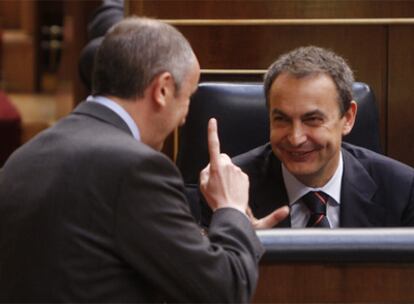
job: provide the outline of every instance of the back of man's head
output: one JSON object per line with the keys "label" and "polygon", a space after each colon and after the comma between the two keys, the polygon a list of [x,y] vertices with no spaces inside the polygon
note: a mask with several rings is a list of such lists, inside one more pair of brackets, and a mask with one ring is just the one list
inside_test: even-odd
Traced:
{"label": "back of man's head", "polygon": [[192,49],[185,37],[176,29],[172,26],[154,19],[134,17],[125,19],[112,27],[106,35],[96,54],[92,82],[92,95],[108,95],[126,99],[133,99],[143,96],[145,90],[154,78],[162,72],[171,72],[178,92],[189,69],[196,59]]}

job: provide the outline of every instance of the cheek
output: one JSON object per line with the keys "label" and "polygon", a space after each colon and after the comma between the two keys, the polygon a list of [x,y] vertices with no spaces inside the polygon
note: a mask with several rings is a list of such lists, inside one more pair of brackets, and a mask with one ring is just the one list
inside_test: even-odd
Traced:
{"label": "cheek", "polygon": [[340,149],[341,143],[341,135],[335,132],[331,133],[331,132],[322,132],[316,136],[312,137],[311,141],[315,144],[314,145],[321,148],[320,152],[324,155],[329,155],[336,154],[339,149]]}
{"label": "cheek", "polygon": [[185,102],[182,108],[182,114],[185,116],[187,116],[189,111],[189,101]]}
{"label": "cheek", "polygon": [[337,146],[340,145],[342,140],[344,128],[344,124],[340,123],[338,123],[325,131],[324,134],[323,134],[326,139],[326,141],[328,141],[333,145]]}
{"label": "cheek", "polygon": [[340,130],[338,129],[338,125],[330,124],[326,124],[316,127],[309,127],[306,132],[308,139],[309,140],[313,142],[317,143],[323,146],[327,146],[337,142],[342,136]]}
{"label": "cheek", "polygon": [[270,132],[270,141],[273,145],[279,143],[282,139],[284,137],[283,132],[283,130],[275,129],[271,129]]}
{"label": "cheek", "polygon": [[183,102],[182,108],[181,106],[180,111],[177,111],[178,115],[179,115],[178,119],[180,120],[180,125],[183,125],[185,123],[187,115],[188,115],[189,109],[189,101],[188,101],[184,103]]}
{"label": "cheek", "polygon": [[181,124],[184,124],[186,120],[188,113],[188,108],[184,110],[181,116]]}
{"label": "cheek", "polygon": [[342,134],[334,134],[330,139],[329,143],[332,149],[336,150],[341,148],[340,147],[342,142]]}

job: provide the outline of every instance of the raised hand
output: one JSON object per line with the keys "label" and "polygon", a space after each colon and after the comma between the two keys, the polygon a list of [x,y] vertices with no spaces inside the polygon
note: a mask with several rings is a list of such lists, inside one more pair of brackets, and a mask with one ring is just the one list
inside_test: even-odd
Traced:
{"label": "raised hand", "polygon": [[200,173],[200,188],[208,204],[213,211],[218,208],[229,207],[238,209],[244,213],[246,211],[248,202],[248,191],[249,183],[247,175],[242,172],[240,168],[234,165],[228,155],[220,153],[220,144],[218,136],[216,119],[213,118],[209,120],[208,129],[208,146],[210,162]]}

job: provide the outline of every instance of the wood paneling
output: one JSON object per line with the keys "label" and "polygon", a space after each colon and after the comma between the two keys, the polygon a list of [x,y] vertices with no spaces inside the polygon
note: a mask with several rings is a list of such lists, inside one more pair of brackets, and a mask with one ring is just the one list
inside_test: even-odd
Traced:
{"label": "wood paneling", "polygon": [[20,14],[21,8],[21,2],[18,0],[3,0],[1,1],[0,2],[0,24],[3,29],[20,29],[21,25],[21,12]]}
{"label": "wood paneling", "polygon": [[59,73],[60,80],[72,80],[73,92],[73,103],[75,105],[82,101],[88,94],[86,88],[81,82],[78,70],[78,62],[82,49],[88,43],[87,32],[87,26],[95,9],[99,6],[99,2],[97,1],[69,0],[64,2],[64,26],[65,30],[64,37],[64,47],[62,55],[62,62]]}
{"label": "wood paneling", "polygon": [[39,1],[41,0],[34,0],[30,1],[20,0],[21,1],[20,10],[20,27],[23,32],[27,34],[36,38],[39,23],[38,14],[38,9]]}
{"label": "wood paneling", "polygon": [[414,81],[414,75],[413,71],[414,65],[414,24],[412,25],[397,25],[390,27],[389,36],[389,57],[388,80],[388,104],[387,108],[388,120],[387,134],[388,144],[388,154],[392,157],[401,160],[414,167],[414,89],[413,85]]}
{"label": "wood paneling", "polygon": [[414,1],[406,0],[304,0],[221,0],[196,0],[130,0],[130,13],[163,19],[218,19],[222,18],[227,19],[253,19],[255,18],[274,19],[295,18],[293,19],[308,18],[399,18],[414,17]]}
{"label": "wood paneling", "polygon": [[34,37],[26,34],[22,31],[14,30],[3,31],[2,42],[3,46],[1,62],[2,60],[4,86],[9,90],[16,92],[28,92],[35,91],[37,62],[35,61],[36,55]]}
{"label": "wood paneling", "polygon": [[412,287],[412,279],[414,275],[414,264],[365,264],[361,263],[347,264],[290,264],[275,264],[261,265],[258,285],[253,303],[403,303],[414,303],[414,291]]}
{"label": "wood paneling", "polygon": [[36,88],[36,77],[38,68],[37,55],[38,49],[36,46],[36,37],[35,30],[37,23],[36,1],[25,1],[21,0],[11,1],[7,0],[5,1],[0,1],[0,21],[4,26],[2,40],[3,50],[1,59],[2,63],[2,76],[5,88],[14,91],[34,91]]}

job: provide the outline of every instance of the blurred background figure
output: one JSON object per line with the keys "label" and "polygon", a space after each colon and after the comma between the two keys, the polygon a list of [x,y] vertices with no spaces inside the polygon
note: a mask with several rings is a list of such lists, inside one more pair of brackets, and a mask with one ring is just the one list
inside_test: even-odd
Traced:
{"label": "blurred background figure", "polygon": [[88,25],[88,33],[89,41],[82,51],[79,61],[79,72],[81,79],[87,90],[91,89],[91,80],[95,55],[97,49],[101,43],[106,32],[112,26],[123,19],[124,15],[124,0],[103,0],[102,4],[98,7],[94,13],[91,21]]}

